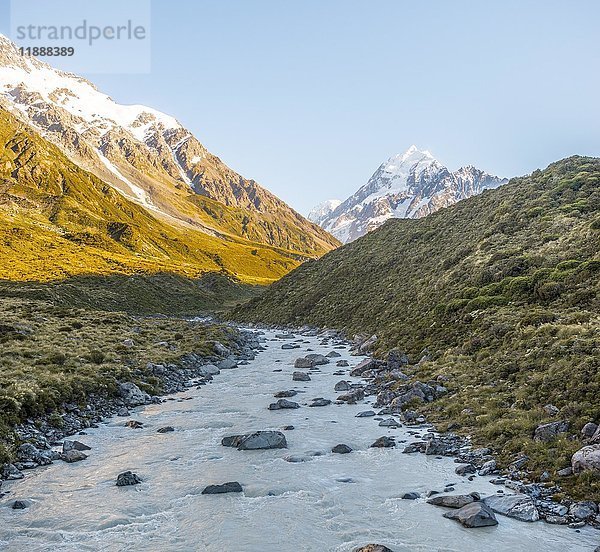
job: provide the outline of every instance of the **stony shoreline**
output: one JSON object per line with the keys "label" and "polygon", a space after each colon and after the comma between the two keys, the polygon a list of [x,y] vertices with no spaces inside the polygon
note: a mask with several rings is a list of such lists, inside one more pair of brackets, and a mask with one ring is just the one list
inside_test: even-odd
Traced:
{"label": "stony shoreline", "polygon": [[[87,457],[80,449],[76,455],[71,450],[75,441],[65,441],[66,437],[85,435],[85,429],[93,428],[115,416],[129,416],[131,408],[164,401],[166,396],[209,383],[222,370],[231,369],[253,360],[262,347],[257,332],[238,329],[225,344],[218,341],[213,342],[213,353],[208,355],[189,353],[183,356],[178,364],[165,364],[149,363],[138,384],[143,385],[150,377],[159,381],[161,391],[159,395],[150,395],[142,390],[139,385],[130,381],[118,382],[119,392],[117,396],[105,396],[95,393],[88,394],[85,405],[63,404],[62,408],[46,415],[30,419],[12,428],[19,442],[14,462],[0,466],[0,498],[4,495],[1,488],[2,480],[15,480],[24,478],[24,472],[59,461],[71,462],[83,460]],[[58,416],[61,420],[60,427],[55,423]],[[55,450],[62,445],[62,452]]]}
{"label": "stony shoreline", "polygon": [[[472,480],[478,476],[494,476],[492,482],[500,487],[493,501],[489,500],[494,512],[526,522],[542,520],[549,524],[566,525],[577,531],[586,525],[600,530],[600,505],[590,500],[576,501],[566,498],[556,502],[552,497],[561,491],[560,486],[531,481],[526,467],[527,457],[523,455],[505,468],[499,466],[491,448],[473,448],[469,438],[450,432],[438,432],[418,410],[418,404],[432,402],[446,393],[443,379],[424,383],[417,381],[412,383],[410,376],[404,373],[410,365],[409,357],[392,350],[385,361],[370,357],[370,351],[377,338],[373,336],[369,338],[356,336],[351,341],[340,331],[305,327],[286,327],[284,330],[306,336],[322,336],[326,339],[335,339],[350,346],[352,355],[366,358],[351,370],[350,376],[359,377],[365,380],[366,384],[352,384],[336,390],[345,392],[338,397],[337,402],[355,403],[366,397],[376,396],[374,407],[380,409],[372,415],[390,416],[379,424],[397,427],[403,425],[414,430],[414,436],[420,435],[419,439],[405,446],[402,452],[406,454],[420,453],[427,455],[452,457],[457,464],[456,475]],[[279,330],[282,328],[263,325],[254,326],[266,330]],[[391,438],[388,443],[375,446],[398,446]],[[516,494],[504,494],[503,487]],[[297,359],[302,367],[304,359]]]}

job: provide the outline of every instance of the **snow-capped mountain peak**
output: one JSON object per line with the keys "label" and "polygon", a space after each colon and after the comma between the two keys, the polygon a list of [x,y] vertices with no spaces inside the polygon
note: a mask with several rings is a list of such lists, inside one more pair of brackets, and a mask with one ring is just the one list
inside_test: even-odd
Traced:
{"label": "snow-capped mountain peak", "polygon": [[351,241],[374,229],[390,218],[419,218],[490,188],[494,188],[507,181],[489,174],[469,164],[452,173],[427,150],[419,150],[414,144],[404,152],[393,156],[380,165],[368,182],[355,193],[330,212],[319,219],[318,223],[344,243]]}

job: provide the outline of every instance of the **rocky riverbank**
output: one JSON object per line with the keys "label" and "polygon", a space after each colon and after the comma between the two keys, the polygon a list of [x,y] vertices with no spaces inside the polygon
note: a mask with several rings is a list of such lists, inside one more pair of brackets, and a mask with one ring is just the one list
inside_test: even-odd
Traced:
{"label": "rocky riverbank", "polygon": [[[442,376],[424,383],[412,377],[413,366],[429,359],[425,350],[416,364],[405,354],[396,350],[389,352],[385,361],[368,356],[378,337],[355,336],[354,340],[347,340],[343,334],[335,331],[303,327],[288,329],[301,335],[323,336],[322,345],[331,342],[338,344],[347,343],[351,348],[351,355],[366,357],[350,371],[349,376],[362,378],[365,383],[353,383],[343,379],[336,386],[336,391],[342,391],[336,402],[354,404],[368,397],[375,397],[374,407],[379,410],[360,412],[359,416],[378,416],[380,427],[411,427],[419,439],[403,446],[403,454],[419,453],[427,455],[453,457],[457,464],[456,475],[471,480],[479,476],[493,476],[492,482],[498,486],[497,496],[484,500],[484,507],[494,512],[526,522],[542,520],[549,524],[566,525],[576,530],[587,524],[600,530],[600,505],[592,500],[573,500],[563,494],[562,488],[547,471],[537,478],[527,469],[528,457],[524,454],[518,455],[510,464],[503,466],[490,447],[473,447],[469,438],[450,432],[439,433],[420,410],[420,406],[430,404],[449,393],[445,385],[449,378]],[[573,457],[571,466],[567,466],[555,476],[562,477],[600,468],[597,457],[600,452],[600,429],[596,423],[589,423],[581,429],[580,437],[583,447]],[[541,442],[548,442],[569,430],[568,421],[556,421],[538,426],[533,438]],[[316,354],[297,358],[295,364],[297,368],[311,369],[319,364]],[[392,438],[382,437],[380,442],[371,446],[399,446]],[[480,500],[469,495],[466,503],[464,497],[455,497],[461,507]],[[293,379],[301,381],[310,375],[295,371]],[[432,504],[448,507],[448,501],[431,500]],[[556,415],[559,409],[547,404],[547,412]],[[276,403],[269,408],[287,408]],[[470,513],[479,517],[480,511]],[[506,496],[504,488],[511,494]]]}
{"label": "rocky riverbank", "polygon": [[[505,492],[500,488],[497,496],[484,500],[486,507],[494,512],[528,522],[543,520],[549,524],[567,525],[575,530],[588,524],[600,530],[600,505],[591,500],[578,501],[563,497],[556,501],[554,497],[561,496],[562,490],[550,473],[544,472],[537,480],[533,473],[527,469],[528,457],[521,453],[507,466],[502,466],[490,448],[472,448],[469,438],[448,432],[442,434],[435,432],[432,424],[427,424],[425,416],[419,412],[419,405],[429,404],[446,395],[448,391],[444,384],[449,380],[444,376],[439,376],[434,380],[423,383],[411,376],[411,360],[404,353],[394,350],[388,353],[386,360],[367,359],[358,365],[350,374],[364,378],[366,383],[362,389],[365,395],[375,395],[378,414],[397,417],[403,424],[420,428],[429,427],[431,431],[424,434],[422,438],[404,447],[404,454],[419,453],[430,455],[454,457],[457,464],[456,474],[471,480],[477,476],[494,476],[493,482],[518,494],[507,496],[500,496]],[[596,423],[588,423],[582,428],[579,436],[573,435],[573,439],[581,439],[583,447],[573,456],[571,465],[558,472],[557,477],[564,477],[587,471],[600,469],[600,429]],[[539,425],[536,429],[533,438],[541,442],[548,442],[570,430],[568,421],[557,421]],[[367,354],[376,342],[376,336],[367,337],[355,337],[353,348],[354,354]],[[547,404],[546,409],[550,414],[557,415],[559,409]],[[427,350],[415,364],[428,360]],[[432,503],[444,506],[449,505],[436,501]],[[480,500],[471,498],[470,502]]]}
{"label": "rocky riverbank", "polygon": [[[208,351],[205,343],[201,343],[203,352],[191,352],[183,354],[176,362],[150,362],[135,374],[135,384],[129,375],[128,381],[114,380],[115,393],[90,392],[80,403],[62,403],[50,412],[30,418],[13,426],[10,432],[15,454],[11,460],[0,467],[0,497],[2,480],[16,480],[24,477],[24,471],[51,464],[56,461],[75,462],[86,459],[85,450],[90,448],[76,441],[64,439],[72,436],[85,435],[86,429],[97,427],[102,422],[114,416],[128,416],[133,408],[166,400],[164,396],[208,384],[222,370],[232,369],[253,360],[262,347],[257,333],[230,328],[227,332],[221,334],[222,341],[215,340],[208,342]],[[124,339],[123,347],[130,348],[135,346],[133,340]],[[135,421],[125,422],[133,429],[137,428]],[[157,390],[154,395],[143,389]],[[160,347],[169,347],[169,343],[165,342]],[[190,324],[206,325],[201,321]]]}

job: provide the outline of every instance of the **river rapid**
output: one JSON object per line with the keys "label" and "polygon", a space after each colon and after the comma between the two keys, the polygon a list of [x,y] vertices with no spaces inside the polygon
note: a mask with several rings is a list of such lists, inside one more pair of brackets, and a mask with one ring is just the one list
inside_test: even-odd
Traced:
{"label": "river rapid", "polygon": [[[337,357],[311,374],[311,382],[292,382],[293,360],[310,350],[325,354],[334,350],[334,342],[321,346],[319,337],[302,337],[301,349],[283,350],[274,332],[265,332],[265,349],[250,364],[220,372],[211,384],[176,395],[165,402],[136,409],[129,418],[115,418],[77,438],[92,447],[87,460],[72,464],[57,461],[53,465],[27,472],[24,480],[5,483],[2,490],[12,491],[0,501],[0,550],[9,552],[62,551],[347,551],[368,543],[383,543],[395,551],[493,552],[592,552],[600,542],[600,532],[588,527],[578,531],[541,522],[525,523],[498,515],[499,526],[468,529],[442,515],[447,510],[427,504],[424,499],[401,500],[405,492],[442,491],[450,482],[455,488],[454,494],[478,491],[484,496],[497,493],[499,487],[490,483],[488,477],[477,477],[472,481],[456,475],[453,459],[401,453],[404,443],[393,449],[368,448],[376,438],[387,434],[407,443],[417,440],[409,428],[390,429],[379,426],[375,418],[356,418],[358,412],[370,409],[374,396],[354,405],[307,406],[311,398],[322,397],[334,400],[340,393],[333,391],[336,381],[349,378],[347,372],[363,358],[351,356],[347,347],[336,349],[350,364],[345,376],[334,375]],[[285,432],[288,449],[241,451],[220,445],[223,436],[267,429],[279,430],[289,424],[296,428]],[[274,392],[291,389],[303,392],[290,399],[301,404],[301,409],[268,411]],[[239,480],[245,490],[241,494],[201,495],[207,485]],[[116,476],[127,469],[136,472],[144,482],[137,486],[115,487]],[[331,447],[342,442],[355,449],[349,454],[332,454]],[[30,501],[30,508],[15,511],[9,507],[16,498]],[[136,431],[123,425],[131,417],[145,425]],[[173,425],[175,432],[159,434],[157,428]],[[290,455],[303,462],[288,462]]]}

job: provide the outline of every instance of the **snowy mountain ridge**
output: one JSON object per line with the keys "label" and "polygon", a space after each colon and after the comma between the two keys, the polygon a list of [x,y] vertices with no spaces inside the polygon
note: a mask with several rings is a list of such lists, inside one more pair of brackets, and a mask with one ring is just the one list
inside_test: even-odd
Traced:
{"label": "snowy mountain ridge", "polygon": [[[124,196],[172,224],[196,229],[213,236],[236,236],[303,253],[324,253],[339,243],[318,226],[307,220],[255,181],[242,177],[205,148],[194,135],[171,116],[145,105],[123,105],[101,92],[89,81],[77,75],[57,69],[33,57],[22,56],[14,43],[0,34],[0,107],[32,128],[44,138],[58,146],[72,162],[106,182]],[[211,201],[221,203],[221,207],[213,205]]]}
{"label": "snowy mountain ridge", "polygon": [[489,174],[470,165],[462,167],[453,172],[436,160],[428,150],[420,150],[414,144],[403,153],[392,156],[377,169],[368,182],[347,199],[327,213],[324,204],[315,208],[311,214],[324,212],[322,216],[313,219],[342,242],[347,243],[378,227],[390,218],[419,218],[464,199],[480,193],[486,189],[492,189],[504,184],[507,180]]}

